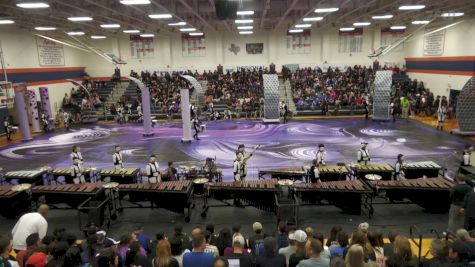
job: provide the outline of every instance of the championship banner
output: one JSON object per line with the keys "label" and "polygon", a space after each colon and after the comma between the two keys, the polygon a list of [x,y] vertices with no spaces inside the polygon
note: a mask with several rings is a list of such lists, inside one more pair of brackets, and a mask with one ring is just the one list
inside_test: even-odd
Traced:
{"label": "championship banner", "polygon": [[247,54],[262,54],[263,52],[263,43],[246,43],[246,50]]}
{"label": "championship banner", "polygon": [[311,34],[310,30],[305,30],[301,33],[287,33],[287,53],[290,54],[307,54],[311,53]]}
{"label": "championship banner", "polygon": [[362,51],[363,35],[363,29],[361,28],[356,28],[355,30],[351,31],[339,31],[339,53],[349,53],[360,52]]}
{"label": "championship banner", "polygon": [[154,58],[154,37],[150,38],[145,38],[141,37],[138,35],[131,35],[130,38],[131,58],[137,59],[148,58]]}
{"label": "championship banner", "polygon": [[41,66],[65,66],[65,61],[63,45],[43,38],[37,37],[36,40],[38,56],[39,64]]}
{"label": "championship banner", "polygon": [[205,35],[199,36],[191,36],[188,34],[182,34],[182,55],[185,57],[202,57],[206,56],[206,52]]}
{"label": "championship banner", "polygon": [[[405,29],[397,30],[393,30],[388,27],[381,29],[381,46],[387,46],[391,45],[404,38],[405,33]],[[393,51],[402,51],[404,48],[404,43],[393,49]]]}

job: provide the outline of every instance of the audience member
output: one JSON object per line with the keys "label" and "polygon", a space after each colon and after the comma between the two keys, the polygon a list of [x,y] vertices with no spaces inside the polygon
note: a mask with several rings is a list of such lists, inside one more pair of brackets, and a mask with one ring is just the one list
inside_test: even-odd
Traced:
{"label": "audience member", "polygon": [[221,256],[225,255],[224,254],[225,249],[232,246],[232,237],[231,232],[228,228],[224,228],[220,231],[217,242],[217,247]]}
{"label": "audience member", "polygon": [[391,267],[416,267],[418,266],[417,262],[417,258],[413,254],[411,248],[410,243],[407,237],[399,235],[397,235],[394,242],[393,249],[387,256],[386,266]]}
{"label": "audience member", "polygon": [[[46,267],[48,263],[48,255],[42,252],[38,252],[31,255],[26,262],[26,267]],[[102,265],[97,266],[100,267],[107,267],[118,266],[116,265],[108,266]]]}
{"label": "audience member", "polygon": [[279,250],[279,254],[281,254],[285,256],[286,260],[286,264],[288,267],[289,263],[289,260],[291,255],[295,253],[296,249],[295,240],[295,230],[290,230],[289,233],[288,239],[289,244],[287,247],[281,248]]}
{"label": "audience member", "polygon": [[180,265],[177,259],[176,259],[172,256],[171,247],[171,246],[168,240],[164,239],[163,239],[159,241],[159,242],[156,249],[156,256],[152,261],[152,267],[179,267]]}
{"label": "audience member", "polygon": [[115,250],[111,248],[109,248],[102,250],[98,255],[96,260],[97,262],[97,266],[100,267],[119,267],[119,255],[116,254]]}
{"label": "audience member", "polygon": [[288,242],[287,227],[286,223],[284,221],[280,221],[278,225],[278,229],[276,237],[278,248],[282,248],[288,246]]}
{"label": "audience member", "polygon": [[289,258],[289,262],[288,266],[291,267],[296,267],[299,263],[301,261],[305,259],[306,259],[306,244],[308,240],[308,236],[305,232],[301,230],[297,230],[294,234],[294,238],[296,247],[295,253],[291,254]]}
{"label": "audience member", "polygon": [[427,259],[422,262],[422,266],[425,267],[449,266],[448,253],[449,255],[449,248],[446,240],[437,239],[433,239],[430,246],[430,251],[433,256],[433,258],[428,260]]}
{"label": "audience member", "polygon": [[33,252],[35,250],[40,246],[41,242],[40,238],[38,233],[33,233],[26,238],[26,246],[27,246],[26,250],[22,250],[17,253],[16,258],[17,261],[20,267],[25,267],[25,263],[28,258]]}
{"label": "audience member", "polygon": [[345,252],[347,251],[349,243],[349,237],[347,233],[342,230],[338,232],[336,239],[336,243],[332,243],[334,244],[330,247],[330,256],[332,259],[335,255],[336,256],[343,258],[346,253]]}
{"label": "audience member", "polygon": [[183,265],[183,258],[184,254],[188,253],[191,251],[187,249],[183,249],[182,242],[182,241],[179,237],[175,236],[170,239],[171,251],[171,253],[174,259],[176,259],[178,262],[180,267],[184,266]]}
{"label": "audience member", "polygon": [[349,267],[375,267],[378,266],[374,263],[370,262],[366,262],[367,257],[365,256],[364,247],[358,244],[353,244],[355,245],[351,245],[345,257],[346,266]]}
{"label": "audience member", "polygon": [[284,256],[277,253],[278,252],[278,248],[276,238],[272,237],[266,237],[263,244],[264,248],[265,251],[263,255],[259,255],[256,259],[256,266],[259,267],[285,267],[286,265],[285,258]]}
{"label": "audience member", "polygon": [[233,252],[227,255],[226,256],[227,259],[235,259],[239,260],[240,264],[239,267],[253,267],[254,265],[253,259],[250,255],[249,253],[243,253],[247,250],[244,249],[245,243],[245,241],[242,235],[236,235],[233,239]]}
{"label": "audience member", "polygon": [[47,205],[43,204],[38,207],[37,212],[27,213],[20,217],[18,221],[15,225],[12,231],[13,241],[13,248],[16,252],[27,249],[26,241],[27,237],[34,233],[38,233],[40,239],[44,237],[47,233],[48,225],[46,218],[49,208]]}
{"label": "audience member", "polygon": [[383,247],[384,254],[386,258],[388,258],[391,252],[392,253],[394,249],[394,244],[396,237],[400,234],[396,231],[394,230],[390,230],[388,234],[388,238],[390,243],[385,243]]}
{"label": "audience member", "polygon": [[449,266],[454,267],[469,266],[469,252],[470,254],[469,248],[465,242],[461,240],[457,240],[453,242],[448,244],[449,249],[449,253],[448,255],[450,262]]}
{"label": "audience member", "polygon": [[227,259],[222,257],[217,257],[214,261],[212,266],[215,267],[229,267],[229,263]]}
{"label": "audience member", "polygon": [[328,267],[330,262],[329,259],[321,256],[321,252],[323,251],[323,246],[320,240],[314,238],[307,240],[306,247],[306,255],[308,259],[303,260],[296,266],[299,267]]}
{"label": "audience member", "polygon": [[187,253],[183,256],[183,267],[211,267],[213,263],[214,259],[213,255],[209,253],[204,252],[205,246],[206,246],[205,239],[203,235],[197,235],[192,237],[193,252]]}
{"label": "audience member", "polygon": [[125,257],[125,267],[133,267],[137,266],[146,267],[150,266],[149,262],[146,256],[142,253],[141,254],[141,250],[144,250],[139,241],[133,241],[130,245]]}
{"label": "audience member", "polygon": [[263,230],[262,224],[259,222],[255,222],[252,226],[252,228],[255,234],[249,238],[249,249],[250,247],[252,253],[254,256],[258,256],[259,254],[259,247],[262,243],[263,245],[264,237],[264,236],[262,232]]}
{"label": "audience member", "polygon": [[204,235],[205,236],[206,246],[204,251],[208,253],[211,253],[214,257],[218,257],[219,256],[219,252],[218,248],[214,245],[211,245],[210,242],[212,234],[209,231],[205,230]]}
{"label": "audience member", "polygon": [[136,235],[136,240],[139,242],[142,247],[147,253],[148,254],[150,254],[151,251],[150,246],[150,238],[149,238],[143,234],[143,226],[139,225],[138,225],[134,231],[135,237]]}
{"label": "audience member", "polygon": [[370,260],[376,263],[378,267],[385,267],[385,258],[383,246],[384,246],[383,235],[381,231],[377,230],[372,230],[368,232],[367,237],[370,244],[372,248],[372,252],[369,257],[369,261]]}
{"label": "audience member", "polygon": [[342,231],[342,227],[340,226],[333,226],[330,231],[330,235],[325,244],[328,247],[332,247],[330,246],[334,245],[332,244],[337,242],[337,236],[340,231]]}

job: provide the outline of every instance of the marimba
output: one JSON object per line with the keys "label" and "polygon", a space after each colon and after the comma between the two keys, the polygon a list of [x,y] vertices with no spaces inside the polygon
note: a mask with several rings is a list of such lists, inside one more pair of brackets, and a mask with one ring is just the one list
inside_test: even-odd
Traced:
{"label": "marimba", "polygon": [[318,169],[320,173],[320,177],[321,181],[331,181],[346,180],[347,175],[349,174],[349,169],[345,166],[319,166]]}
{"label": "marimba", "polygon": [[314,204],[321,204],[323,200],[326,200],[329,204],[334,205],[340,208],[345,212],[351,214],[361,214],[363,208],[370,216],[373,212],[372,203],[372,192],[361,180],[357,180],[353,181],[332,181],[317,183],[311,183],[293,184],[292,189],[299,198],[304,202]]}
{"label": "marimba", "polygon": [[98,173],[102,180],[107,177],[110,177],[110,182],[116,182],[120,184],[131,184],[136,183],[140,174],[140,169],[138,168],[127,168],[123,169],[118,169],[120,170],[112,169],[104,169],[100,171]]}
{"label": "marimba", "polygon": [[176,213],[185,214],[185,208],[187,211],[185,221],[189,222],[191,213],[191,202],[193,191],[192,181],[168,181],[170,182],[149,183],[127,184],[120,184],[118,188],[121,197],[128,195],[130,202],[150,201],[152,209],[154,205],[157,207],[166,209]]}
{"label": "marimba", "polygon": [[40,168],[42,169],[32,170],[27,170],[11,171],[6,173],[5,175],[5,179],[7,182],[11,182],[13,180],[17,180],[19,184],[24,183],[33,184],[31,185],[38,184],[43,184],[43,179],[44,175],[48,172],[48,168]]}
{"label": "marimba", "polygon": [[426,177],[437,177],[439,176],[439,172],[442,168],[441,166],[436,163],[432,161],[425,161],[421,162],[412,162],[405,164],[404,163],[404,168],[405,178],[408,179],[412,179]]}
{"label": "marimba", "polygon": [[269,180],[260,180],[232,182],[224,182],[210,183],[208,186],[208,192],[209,196],[221,201],[228,200],[242,200],[249,205],[265,211],[275,212],[276,208],[276,200],[275,195],[278,191],[279,187],[276,179]]}
{"label": "marimba", "polygon": [[305,180],[305,179],[307,175],[307,170],[302,166],[299,166],[295,167],[289,167],[277,168],[263,169],[259,169],[258,173],[259,179],[265,179],[264,176],[266,175],[270,175],[272,179],[273,178],[280,179],[301,180]]}
{"label": "marimba", "polygon": [[58,204],[62,203],[66,204],[72,208],[77,208],[84,202],[90,198],[92,199],[101,200],[101,201],[105,199],[104,192],[103,183],[87,183],[83,184],[74,184],[52,185],[46,185],[36,186],[32,187],[32,195],[34,200],[38,201],[40,197],[44,197],[44,202],[48,204]]}
{"label": "marimba", "polygon": [[397,181],[398,180],[388,181],[372,181],[368,183],[377,193],[385,193],[385,196],[392,202],[402,201],[406,199],[414,203],[431,212],[438,213],[442,213],[447,212],[450,206],[450,190],[455,184],[447,179],[438,177],[439,178],[429,178],[409,179]]}
{"label": "marimba", "polygon": [[356,177],[360,179],[365,179],[365,175],[370,174],[376,174],[381,176],[383,181],[384,180],[391,180],[394,170],[394,169],[390,164],[384,163],[386,164],[370,164],[366,165],[362,164],[349,164],[350,168],[354,171]]}
{"label": "marimba", "polygon": [[[66,183],[68,184],[72,184],[73,182],[73,178],[71,175],[71,168],[65,167],[60,167],[62,168],[57,168],[52,171],[51,174],[52,175],[54,180],[55,180],[60,177],[64,177]],[[87,166],[83,167],[83,173],[86,179],[86,180],[93,181],[95,180],[96,172],[97,168],[95,167],[94,167]]]}
{"label": "marimba", "polygon": [[12,190],[14,186],[10,185],[0,186],[0,206],[3,208],[0,208],[0,215],[6,218],[12,219],[17,217],[23,213],[29,210],[31,203],[31,190],[16,191]]}

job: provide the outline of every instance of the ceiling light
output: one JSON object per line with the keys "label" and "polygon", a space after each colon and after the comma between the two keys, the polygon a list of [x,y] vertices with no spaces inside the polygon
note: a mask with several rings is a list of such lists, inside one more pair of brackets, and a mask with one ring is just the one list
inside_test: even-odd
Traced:
{"label": "ceiling light", "polygon": [[90,21],[94,20],[90,17],[69,17],[68,20],[75,22],[86,21]]}
{"label": "ceiling light", "polygon": [[237,29],[240,30],[252,30],[253,28],[253,26],[238,26]]}
{"label": "ceiling light", "polygon": [[415,20],[417,21],[412,21],[412,24],[417,24],[415,25],[423,24],[427,24],[431,22],[428,20]]}
{"label": "ceiling light", "polygon": [[372,19],[376,19],[374,20],[381,19],[389,19],[393,18],[393,15],[387,14],[389,15],[380,15],[372,16]]}
{"label": "ceiling light", "polygon": [[253,15],[254,13],[254,11],[237,11],[237,13],[236,11],[237,15]]}
{"label": "ceiling light", "polygon": [[308,28],[312,26],[311,24],[299,24],[295,25],[295,28]]}
{"label": "ceiling light", "polygon": [[57,29],[54,27],[35,27],[35,30],[42,31],[52,31]]}
{"label": "ceiling light", "polygon": [[244,35],[248,35],[253,34],[253,31],[240,31],[239,34]]}
{"label": "ceiling light", "polygon": [[18,7],[28,9],[44,8],[48,8],[50,7],[47,3],[39,2],[27,2],[23,3],[20,3],[16,4]]}
{"label": "ceiling light", "polygon": [[356,28],[352,27],[346,27],[344,28],[340,28],[339,30],[344,32],[347,31],[352,31]]}
{"label": "ceiling light", "polygon": [[106,36],[91,36],[91,39],[106,39]]}
{"label": "ceiling light", "polygon": [[0,20],[0,25],[11,24],[15,23],[14,22],[13,20]]}
{"label": "ceiling light", "polygon": [[202,36],[205,34],[203,33],[198,33],[200,32],[192,33],[194,32],[188,34],[191,36]]}
{"label": "ceiling light", "polygon": [[124,30],[123,33],[140,33],[140,31],[138,30]]}
{"label": "ceiling light", "polygon": [[459,17],[464,15],[464,13],[462,12],[451,12],[447,13],[444,13],[440,16],[445,17]]}
{"label": "ceiling light", "polygon": [[390,29],[393,30],[401,30],[406,29],[406,26],[391,26]]}
{"label": "ceiling light", "polygon": [[104,24],[100,25],[102,28],[118,28],[122,27],[118,24]]}
{"label": "ceiling light", "polygon": [[368,26],[372,23],[368,22],[357,22],[353,23],[353,26]]}
{"label": "ceiling light", "polygon": [[186,22],[178,22],[174,23],[168,23],[169,26],[185,26],[186,24]]}
{"label": "ceiling light", "polygon": [[324,18],[322,17],[307,17],[309,18],[304,18],[303,21],[320,21]]}
{"label": "ceiling light", "polygon": [[69,32],[66,34],[73,36],[80,36],[86,34],[84,32],[76,31],[74,32]]}
{"label": "ceiling light", "polygon": [[292,29],[287,32],[291,33],[301,33],[305,30],[301,29]]}
{"label": "ceiling light", "polygon": [[417,10],[424,9],[425,7],[425,5],[403,5],[405,6],[401,6],[400,5],[399,10]]}
{"label": "ceiling light", "polygon": [[234,23],[238,24],[253,23],[253,19],[238,19],[234,21],[236,22]]}
{"label": "ceiling light", "polygon": [[140,34],[140,37],[146,38],[150,38],[156,36],[153,34]]}
{"label": "ceiling light", "polygon": [[125,5],[144,5],[152,3],[149,1],[151,0],[122,0],[119,2]]}
{"label": "ceiling light", "polygon": [[339,10],[339,8],[318,8],[313,12],[318,13],[324,13],[335,12]]}
{"label": "ceiling light", "polygon": [[181,28],[180,31],[185,32],[191,32],[196,31],[196,28]]}
{"label": "ceiling light", "polygon": [[151,18],[154,19],[168,19],[174,17],[170,14],[152,14],[148,16]]}

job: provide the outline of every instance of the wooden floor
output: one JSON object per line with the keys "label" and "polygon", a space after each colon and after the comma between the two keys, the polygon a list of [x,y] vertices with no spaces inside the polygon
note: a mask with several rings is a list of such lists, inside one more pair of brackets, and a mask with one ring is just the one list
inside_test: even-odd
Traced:
{"label": "wooden floor", "polygon": [[[413,116],[410,118],[420,122],[433,127],[435,128],[437,124],[437,120],[435,117],[429,116],[423,116],[425,117],[419,116]],[[447,119],[444,125],[443,131],[450,133],[452,130],[457,129],[459,128],[458,123],[456,119]],[[475,136],[470,136],[472,137],[465,137],[472,140],[475,140]]]}

